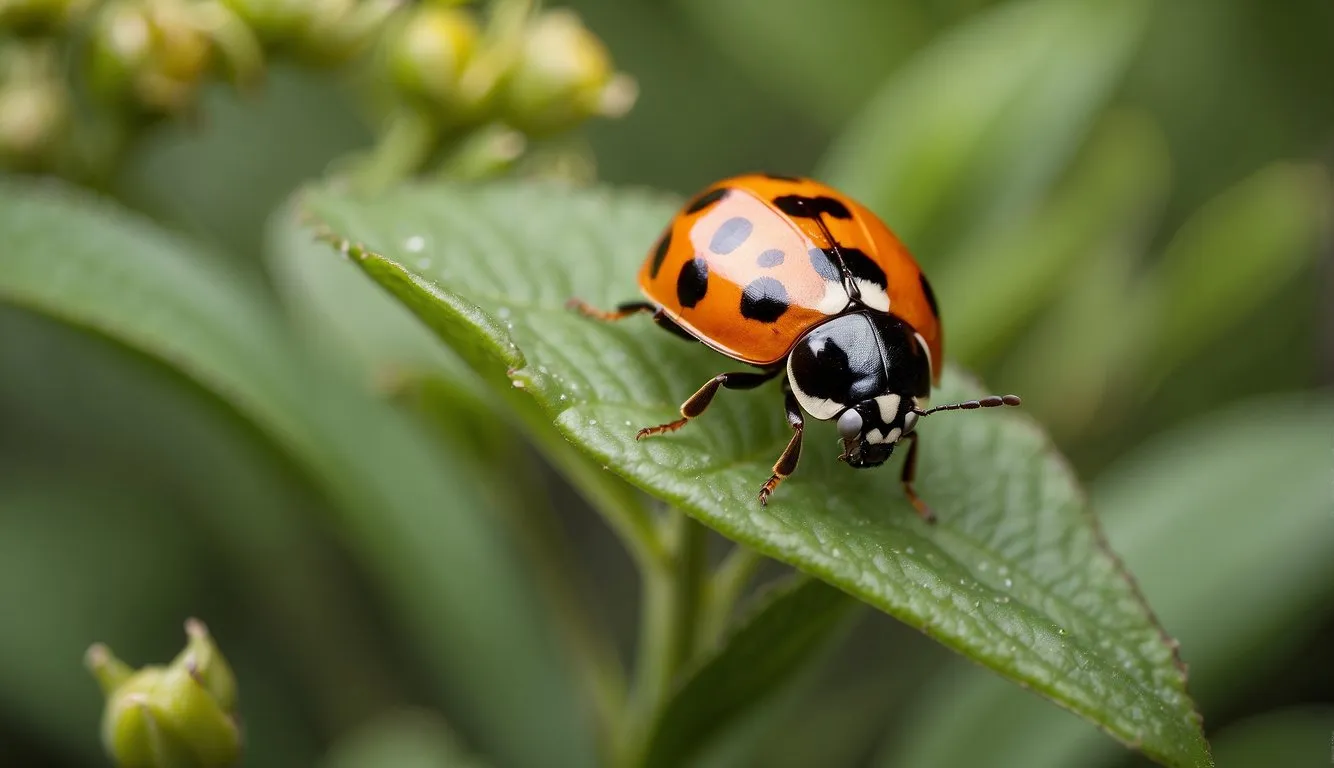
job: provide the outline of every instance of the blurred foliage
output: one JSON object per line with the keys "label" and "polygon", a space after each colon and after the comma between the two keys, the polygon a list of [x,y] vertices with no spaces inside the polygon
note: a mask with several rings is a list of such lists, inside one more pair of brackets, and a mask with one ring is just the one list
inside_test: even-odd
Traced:
{"label": "blurred foliage", "polygon": [[[173,657],[185,616],[204,619],[237,673],[248,766],[586,765],[611,736],[593,727],[627,684],[619,669],[634,652],[639,570],[593,511],[643,509],[643,499],[499,401],[413,318],[301,227],[286,199],[323,174],[376,186],[420,172],[556,175],[688,193],[725,174],[754,169],[817,174],[865,198],[906,240],[930,273],[944,312],[949,354],[1000,391],[1019,391],[1088,484],[1110,540],[1181,647],[1219,766],[1325,764],[1334,676],[1329,660],[1334,448],[1334,251],[1330,244],[1334,6],[1323,0],[1136,0],[568,1],[605,51],[578,58],[588,69],[562,84],[585,115],[623,113],[633,74],[639,97],[625,116],[545,137],[552,73],[527,69],[531,90],[490,101],[522,51],[524,3],[422,4],[420,13],[470,15],[478,36],[449,26],[456,62],[480,60],[469,102],[494,108],[465,150],[421,76],[444,76],[439,58],[414,71],[383,48],[400,16],[382,2],[0,1],[0,235],[0,749],[0,764],[47,766],[101,765],[99,692],[78,659],[97,640],[137,663]],[[698,765],[1138,765],[1137,759],[1082,721],[963,662],[906,627],[871,613],[754,685],[763,705],[725,713]],[[37,174],[64,176],[105,196],[73,203],[102,228],[70,228],[69,194]],[[728,559],[739,582],[769,581],[784,569]],[[517,100],[537,121],[517,129],[500,116]],[[685,690],[707,693],[708,667]],[[672,727],[699,728],[683,711]]]}

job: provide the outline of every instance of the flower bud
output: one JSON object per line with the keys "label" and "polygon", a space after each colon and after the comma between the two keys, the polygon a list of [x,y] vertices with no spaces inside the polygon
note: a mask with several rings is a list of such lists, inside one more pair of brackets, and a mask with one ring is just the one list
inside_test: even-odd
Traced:
{"label": "flower bud", "polygon": [[120,768],[219,768],[235,764],[240,757],[241,737],[235,716],[236,684],[231,671],[202,624],[193,618],[186,624],[189,641],[185,650],[168,666],[150,666],[134,671],[114,656],[105,646],[98,644],[89,649],[85,662],[98,680],[107,698],[102,725],[103,744]]}
{"label": "flower bud", "polygon": [[396,85],[406,95],[425,104],[432,113],[444,116],[457,116],[466,110],[465,98],[459,87],[460,80],[473,56],[479,35],[478,26],[471,13],[463,9],[427,5],[413,9],[391,33],[387,45],[388,65]]}
{"label": "flower bud", "polygon": [[344,63],[361,53],[395,10],[407,0],[220,0],[246,23],[269,48],[277,49],[308,64],[334,66]]}
{"label": "flower bud", "polygon": [[64,84],[59,77],[53,50],[40,45],[11,48],[0,62],[0,164],[23,170],[38,170],[49,160],[65,135],[70,112],[69,97]]}
{"label": "flower bud", "polygon": [[249,81],[257,75],[262,62],[258,44],[239,18],[219,4],[186,0],[113,0],[102,8],[92,31],[89,79],[94,94],[110,103],[137,107],[151,113],[175,114],[189,107],[215,62],[229,66],[238,81]]}
{"label": "flower bud", "polygon": [[0,29],[8,29],[28,33],[51,33],[59,31],[81,15],[89,6],[92,0],[0,0]]}
{"label": "flower bud", "polygon": [[549,135],[573,128],[592,116],[620,116],[629,110],[638,95],[633,79],[614,72],[610,56],[602,42],[584,26],[576,14],[568,10],[559,9],[543,13],[530,25],[516,62],[504,86],[504,111],[506,119],[517,128],[533,136]]}

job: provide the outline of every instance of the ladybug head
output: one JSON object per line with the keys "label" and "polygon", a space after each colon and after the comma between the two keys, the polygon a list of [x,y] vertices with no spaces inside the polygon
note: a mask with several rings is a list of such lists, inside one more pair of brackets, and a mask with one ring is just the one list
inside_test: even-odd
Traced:
{"label": "ladybug head", "polygon": [[916,427],[919,414],[911,399],[894,394],[886,394],[848,408],[838,416],[837,425],[843,445],[843,452],[840,458],[855,468],[868,468],[878,466],[890,458],[898,441],[911,432]]}
{"label": "ladybug head", "polygon": [[891,456],[896,442],[916,428],[919,404],[930,392],[930,362],[918,335],[900,319],[886,313],[866,311],[837,316],[815,327],[797,342],[788,358],[789,381],[799,405],[817,419],[836,421],[844,447],[841,458],[857,469],[881,465]]}

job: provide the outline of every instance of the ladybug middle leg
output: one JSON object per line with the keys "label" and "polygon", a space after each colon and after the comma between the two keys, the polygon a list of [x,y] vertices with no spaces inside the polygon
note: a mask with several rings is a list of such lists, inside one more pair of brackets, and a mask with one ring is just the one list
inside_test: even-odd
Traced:
{"label": "ladybug middle leg", "polygon": [[701,415],[710,404],[720,387],[735,390],[753,389],[772,379],[784,370],[780,366],[773,369],[757,372],[735,372],[719,374],[708,381],[695,393],[680,406],[681,418],[665,424],[640,429],[636,435],[637,440],[653,435],[674,431],[685,425],[688,421]]}
{"label": "ladybug middle leg", "polygon": [[768,499],[781,481],[793,473],[797,469],[804,433],[804,419],[799,403],[786,380],[784,384],[786,414],[790,427],[794,430],[794,434],[773,467],[771,476],[763,485],[759,493],[759,499],[762,505],[767,505]]}

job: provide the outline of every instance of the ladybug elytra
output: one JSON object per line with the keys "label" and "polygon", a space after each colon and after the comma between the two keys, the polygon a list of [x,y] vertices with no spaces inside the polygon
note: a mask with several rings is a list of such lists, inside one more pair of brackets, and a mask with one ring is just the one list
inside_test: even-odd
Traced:
{"label": "ladybug elytra", "polygon": [[904,493],[925,520],[935,519],[914,489],[919,419],[934,412],[1020,404],[1020,398],[1009,394],[926,409],[932,387],[938,384],[943,361],[943,341],[937,301],[918,264],[892,231],[865,207],[821,182],[785,176],[751,174],[725,179],[706,189],[678,212],[649,253],[638,277],[646,301],[624,303],[608,313],[573,298],[569,305],[586,315],[606,322],[649,312],[657,324],[687,339],[700,342],[757,370],[723,373],[711,379],[680,406],[681,419],[639,430],[638,439],[675,430],[703,413],[719,389],[752,389],[784,373],[785,412],[794,434],[758,494],[763,505],[781,481],[796,470],[804,432],[804,415],[835,422],[844,447],[839,459],[858,469],[884,464],[900,441],[910,441],[901,476]]}

